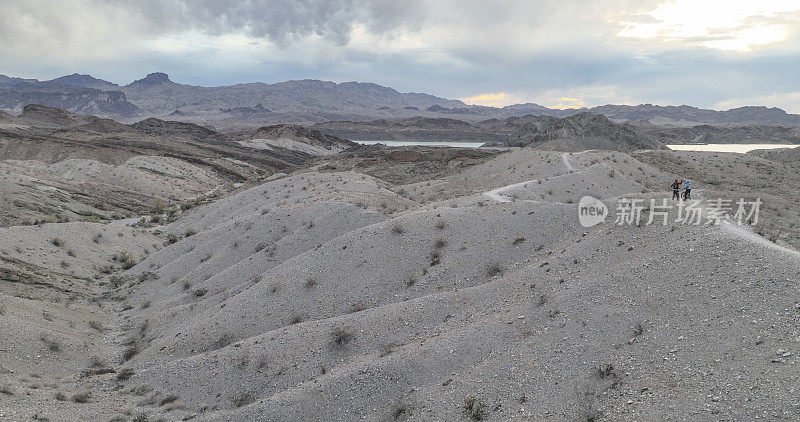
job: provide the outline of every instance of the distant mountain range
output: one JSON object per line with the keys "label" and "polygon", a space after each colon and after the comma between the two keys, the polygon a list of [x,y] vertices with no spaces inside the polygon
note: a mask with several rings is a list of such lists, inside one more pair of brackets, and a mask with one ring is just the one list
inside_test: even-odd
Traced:
{"label": "distant mountain range", "polygon": [[790,114],[778,108],[751,106],[722,111],[702,109],[690,106],[624,105],[607,105],[589,108],[560,110],[531,103],[510,105],[502,108],[468,105],[460,101],[419,93],[401,93],[391,88],[369,83],[348,82],[338,83],[315,80],[295,80],[272,84],[252,83],[215,87],[206,87],[175,83],[165,73],[151,73],[145,77],[123,86],[87,75],[73,74],[45,81],[0,75],[0,109],[18,115],[27,104],[37,104],[61,108],[74,112],[110,117],[125,121],[136,121],[152,117],[204,124],[226,129],[249,128],[278,123],[294,123],[309,124],[333,121],[373,121],[377,119],[396,120],[416,117],[431,118],[447,118],[471,122],[494,118],[504,119],[510,117],[528,115],[566,117],[587,111],[605,116],[615,121],[642,122],[658,125],[688,127],[704,124],[724,125],[757,124],[800,126],[800,115]]}

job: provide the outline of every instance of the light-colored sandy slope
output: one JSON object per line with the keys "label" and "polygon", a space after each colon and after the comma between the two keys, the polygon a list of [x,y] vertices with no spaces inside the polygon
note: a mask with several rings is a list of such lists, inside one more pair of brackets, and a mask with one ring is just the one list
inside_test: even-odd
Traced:
{"label": "light-colored sandy slope", "polygon": [[288,138],[271,139],[259,138],[255,139],[245,140],[239,141],[239,144],[246,147],[262,150],[279,150],[275,147],[301,152],[315,156],[321,156],[332,155],[342,151],[347,148],[338,145],[327,148],[320,145],[315,145],[305,142]]}
{"label": "light-colored sandy slope", "polygon": [[[52,421],[118,415],[117,399],[152,419],[221,421],[470,420],[463,403],[471,396],[484,405],[483,420],[709,420],[798,419],[795,389],[800,379],[797,368],[800,260],[792,251],[778,251],[751,233],[722,226],[616,226],[608,222],[587,230],[579,225],[572,195],[594,194],[611,204],[617,196],[663,199],[671,177],[621,153],[591,152],[567,157],[567,166],[559,153],[525,150],[505,154],[453,176],[398,188],[356,172],[297,172],[193,209],[160,230],[183,239],[146,257],[107,296],[120,315],[102,344],[87,334],[89,350],[98,350],[114,359],[134,344],[137,352],[126,362],[114,361],[114,369],[131,368],[135,375],[119,383],[107,378],[69,379],[71,390],[89,382],[98,395],[87,407],[54,401],[51,389],[31,392]],[[90,275],[108,253],[96,247],[89,232],[83,240],[64,230],[65,245],[81,241],[94,256],[75,271]],[[46,245],[21,252],[51,266],[60,266],[58,250],[47,260]],[[45,238],[58,231],[85,226],[46,225]],[[157,249],[150,236],[139,233],[142,248]],[[83,361],[77,360],[63,370],[73,374]],[[20,398],[0,395],[0,407]],[[21,391],[26,382],[14,377],[11,381]],[[32,412],[7,404],[29,419]],[[484,195],[494,190],[506,202]],[[93,308],[96,318],[109,310]],[[161,405],[172,394],[176,404]]]}
{"label": "light-colored sandy slope", "polygon": [[[754,246],[738,233],[716,226],[614,226],[611,222],[587,230],[579,226],[570,195],[592,192],[607,200],[622,195],[661,198],[669,191],[640,193],[670,177],[621,153],[593,152],[569,157],[570,171],[557,153],[523,151],[503,155],[452,178],[405,187],[407,197],[435,200],[420,207],[386,189],[372,178],[356,173],[303,173],[270,182],[192,211],[166,229],[179,234],[192,227],[199,232],[153,255],[127,273],[133,280],[144,271],[159,275],[115,292],[133,307],[124,313],[123,333],[137,344],[140,352],[128,364],[137,372],[125,388],[147,384],[155,400],[174,393],[186,404],[182,411],[149,410],[173,419],[194,414],[198,420],[467,420],[463,402],[470,395],[485,403],[485,420],[658,420],[672,414],[675,420],[737,420],[779,416],[790,419],[800,416],[792,390],[800,378],[795,366],[799,334],[794,326],[800,307],[795,283],[800,274],[798,257]],[[510,184],[511,202],[488,201],[482,193]],[[515,185],[538,177],[546,187]],[[540,197],[548,188],[571,194]]]}
{"label": "light-colored sandy slope", "polygon": [[[774,259],[767,253],[751,250],[716,228],[615,228],[601,227],[584,238],[560,205],[520,203],[441,211],[447,224],[440,235],[452,245],[443,247],[441,262],[409,288],[402,281],[416,267],[425,267],[424,240],[433,220],[413,212],[398,218],[406,231],[394,236],[386,224],[368,226],[323,244],[320,248],[283,263],[259,280],[238,287],[233,296],[207,295],[176,311],[196,315],[164,332],[156,329],[150,347],[135,362],[141,380],[161,391],[177,391],[191,403],[217,404],[222,411],[205,415],[208,420],[314,420],[383,419],[404,408],[414,420],[462,418],[461,401],[472,393],[491,406],[500,405],[491,418],[501,420],[518,415],[575,419],[599,409],[607,415],[636,413],[654,416],[676,409],[725,409],[718,401],[690,393],[698,389],[710,392],[746,362],[762,360],[764,364],[744,371],[752,382],[767,368],[780,333],[770,338],[771,346],[751,347],[731,357],[728,351],[742,347],[713,339],[756,337],[773,324],[789,325],[781,313],[742,329],[728,310],[769,302],[779,310],[792,304],[785,296],[797,264]],[[789,397],[780,393],[798,379],[795,372],[762,386],[761,406],[781,407]],[[758,288],[760,275],[742,276],[742,269],[773,267],[773,276],[785,280],[769,292]],[[507,275],[493,278],[486,274],[483,259],[498,258]],[[735,402],[751,394],[744,381],[725,391],[728,400]],[[702,373],[703,361],[721,359],[717,376]],[[730,278],[749,293],[737,296],[720,284]],[[338,346],[333,332],[341,327],[354,337]],[[232,403],[245,392],[257,401],[237,409]],[[729,411],[738,416],[754,415],[756,411],[741,406]],[[543,235],[558,237],[547,242],[549,248],[536,251]],[[601,376],[594,368],[607,363],[615,367]],[[370,267],[374,250],[381,250],[380,264]],[[300,324],[289,324],[299,310],[306,312]],[[708,322],[709,312],[718,314],[724,324]],[[527,239],[513,246],[513,229]],[[305,287],[309,273],[318,277],[314,286]],[[690,252],[696,262],[676,258]],[[642,324],[645,333],[636,336],[636,324]],[[739,269],[724,260],[735,256]],[[151,322],[164,317],[146,312]],[[540,219],[530,219],[529,212],[540,213]],[[215,372],[213,381],[200,375]],[[668,376],[664,382],[652,373]],[[390,254],[396,247],[403,255]]]}
{"label": "light-colored sandy slope", "polygon": [[31,221],[59,216],[75,220],[95,216],[109,218],[129,214],[136,209],[149,207],[157,199],[172,201],[191,198],[203,193],[222,183],[222,179],[206,170],[175,158],[148,156],[135,156],[116,166],[85,159],[70,159],[48,165],[43,162],[7,160],[0,163],[0,185],[7,194],[0,198],[3,224],[19,224],[25,220]]}
{"label": "light-colored sandy slope", "polygon": [[[507,201],[524,196],[526,191],[531,190],[525,199],[549,202],[577,202],[582,194],[591,194],[605,196],[615,193],[640,192],[644,190],[663,190],[671,181],[671,176],[649,165],[640,162],[623,153],[606,151],[588,151],[566,154],[522,148],[503,154],[483,164],[473,166],[464,172],[437,180],[406,185],[399,188],[409,198],[426,203],[465,203],[464,199],[487,194],[489,199]],[[581,171],[599,165],[585,174]]]}
{"label": "light-colored sandy slope", "polygon": [[[86,369],[117,368],[118,358],[112,327],[115,314],[110,306],[104,306],[96,298],[109,280],[104,274],[123,265],[113,256],[128,252],[134,259],[142,259],[162,246],[159,238],[130,229],[90,223],[63,223],[0,229],[0,339],[0,384],[6,392],[0,395],[0,411],[7,420],[30,420],[34,414],[57,421],[92,419],[112,414],[125,404],[133,401],[123,397],[115,397],[109,381],[115,374],[81,375]],[[92,391],[89,403],[69,406],[72,395],[84,391]],[[64,395],[66,403],[55,399],[58,391]]]}
{"label": "light-colored sandy slope", "polygon": [[123,189],[138,192],[142,195],[153,197],[169,198],[176,191],[180,192],[185,191],[189,195],[196,195],[206,191],[221,183],[221,179],[207,171],[181,160],[167,157],[143,156],[134,156],[118,166],[110,165],[87,159],[70,159],[49,165],[34,161],[18,161],[10,160],[5,162],[11,169],[23,174],[38,176],[50,180],[80,184],[112,185],[117,189]]}

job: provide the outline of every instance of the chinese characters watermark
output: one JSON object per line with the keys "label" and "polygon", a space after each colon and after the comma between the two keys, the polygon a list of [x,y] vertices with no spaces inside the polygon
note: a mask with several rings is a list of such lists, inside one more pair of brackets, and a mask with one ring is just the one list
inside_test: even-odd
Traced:
{"label": "chinese characters watermark", "polygon": [[[677,223],[687,225],[717,225],[724,220],[741,225],[745,224],[754,225],[758,224],[759,213],[762,202],[760,198],[750,201],[742,198],[735,202],[733,200],[720,198],[704,200],[683,200],[676,202],[665,199],[658,199],[621,198],[616,203],[614,225],[648,225]],[[609,213],[607,206],[601,201],[590,196],[585,196],[579,201],[578,211],[579,223],[585,227],[590,227],[604,222]]]}

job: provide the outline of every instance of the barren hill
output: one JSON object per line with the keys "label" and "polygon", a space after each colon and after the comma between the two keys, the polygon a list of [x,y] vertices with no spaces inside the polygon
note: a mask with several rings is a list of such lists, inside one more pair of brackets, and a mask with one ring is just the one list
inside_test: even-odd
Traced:
{"label": "barren hill", "polygon": [[283,124],[260,128],[247,139],[239,142],[245,146],[258,149],[269,149],[276,147],[299,151],[312,155],[326,155],[335,154],[344,150],[359,145],[351,141],[334,136],[323,134],[316,130],[297,125],[289,125]]}
{"label": "barren hill", "polygon": [[3,171],[0,183],[5,194],[0,203],[0,225],[9,225],[41,221],[115,219],[146,214],[157,201],[165,201],[169,205],[196,198],[231,184],[255,180],[289,170],[317,156],[316,149],[335,152],[351,146],[349,141],[318,135],[319,139],[297,137],[291,146],[274,145],[268,149],[253,148],[239,144],[230,136],[194,124],[148,119],[132,125],[126,125],[115,121],[39,105],[28,105],[19,117],[7,116],[0,127],[0,155],[5,159],[0,164]]}
{"label": "barren hill", "polygon": [[[0,332],[18,347],[0,349],[2,404],[20,417],[56,420],[117,419],[314,421],[353,420],[658,420],[667,414],[681,420],[741,420],[800,417],[792,390],[799,380],[795,334],[800,256],[796,249],[800,176],[787,161],[748,155],[676,152],[667,150],[566,152],[531,148],[504,150],[386,147],[351,148],[206,201],[133,229],[112,224],[68,223],[6,228],[0,242],[0,274],[11,282],[0,283]],[[757,226],[680,224],[676,208],[659,217],[655,209],[643,210],[641,224],[617,225],[612,214],[604,223],[586,229],[577,222],[579,200],[585,194],[601,199],[612,211],[620,198],[660,201],[668,197],[672,176],[691,177],[704,208],[710,199],[764,194],[765,206]],[[600,137],[638,147],[623,126],[583,127],[588,123],[607,125],[607,120],[586,114],[568,121],[540,121],[539,133],[556,133],[555,140]],[[61,174],[66,179],[107,178],[118,169],[69,161],[46,166],[14,162],[19,174]],[[135,158],[124,167],[164,173],[163,157]],[[248,136],[297,136],[298,128],[273,126]]]}
{"label": "barren hill", "polygon": [[590,149],[599,149],[623,151],[632,151],[646,149],[665,149],[662,144],[637,133],[632,126],[612,122],[604,116],[590,113],[581,113],[563,119],[547,116],[542,116],[524,124],[510,140],[501,144],[508,146],[530,146],[543,149],[566,151],[580,151]]}

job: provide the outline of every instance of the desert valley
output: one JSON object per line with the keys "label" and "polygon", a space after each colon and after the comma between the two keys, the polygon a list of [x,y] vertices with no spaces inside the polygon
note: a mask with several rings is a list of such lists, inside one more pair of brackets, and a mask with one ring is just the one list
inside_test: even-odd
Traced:
{"label": "desert valley", "polygon": [[[686,107],[613,106],[569,112],[536,106],[488,108],[370,85],[296,81],[277,86],[205,88],[177,85],[158,73],[121,88],[74,75],[50,82],[1,80],[0,147],[0,333],[0,420],[212,421],[357,420],[797,420],[800,343],[800,252],[800,150],[787,148],[736,153],[670,150],[666,144],[741,143],[798,144],[799,116],[757,106],[721,112]],[[762,200],[758,223],[684,224],[674,208],[656,224],[645,224],[656,211],[647,206],[635,224],[614,224],[620,200],[669,201],[672,180],[692,178],[694,198],[706,209],[715,198]],[[579,202],[585,195],[600,199],[612,214],[604,223],[588,227],[579,224]],[[364,145],[353,141],[417,140],[415,146]],[[428,146],[425,141],[476,142],[472,148]],[[264,89],[257,104],[243,94]],[[318,99],[313,107],[296,92]]]}

